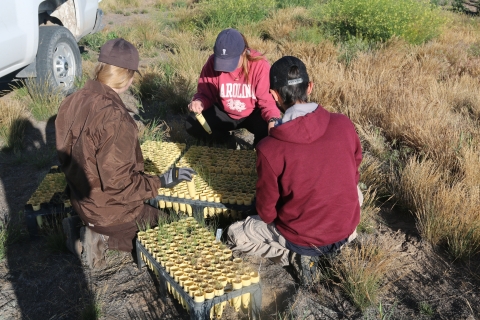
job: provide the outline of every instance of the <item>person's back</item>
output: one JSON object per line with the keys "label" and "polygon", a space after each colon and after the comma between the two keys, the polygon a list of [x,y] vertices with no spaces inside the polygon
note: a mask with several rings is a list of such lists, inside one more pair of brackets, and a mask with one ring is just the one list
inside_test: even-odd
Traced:
{"label": "person's back", "polygon": [[[271,129],[270,136],[261,141],[257,147],[257,169],[259,177],[257,187],[257,210],[262,220],[268,223],[273,222],[285,238],[294,244],[306,247],[319,247],[331,244],[348,237],[358,225],[360,209],[357,192],[358,174],[357,168],[361,160],[361,147],[353,125],[349,119],[343,115],[330,113],[317,104],[311,104],[317,107],[314,111]],[[275,185],[267,183],[273,179],[278,181],[278,193],[279,199],[273,196],[271,189]],[[300,104],[291,108],[298,108],[304,105]]]}
{"label": "person's back", "polygon": [[257,168],[258,178],[256,190],[256,207],[258,216],[250,216],[243,222],[238,222],[229,227],[228,234],[232,249],[250,254],[268,258],[285,266],[292,264],[303,283],[310,282],[315,274],[315,266],[319,256],[328,255],[336,252],[346,243],[355,238],[360,216],[361,194],[357,190],[359,175],[358,170],[362,157],[360,141],[352,123],[346,116],[329,112],[319,105],[307,102],[313,87],[303,62],[294,57],[286,56],[274,63],[270,71],[270,91],[279,108],[284,111],[284,115],[270,131],[270,136],[263,139],[257,146]]}
{"label": "person's back", "polygon": [[[191,175],[196,172],[189,168],[173,168],[158,176],[145,174],[137,127],[119,96],[131,86],[135,72],[138,72],[139,60],[138,50],[130,43],[123,39],[113,39],[108,41],[101,47],[94,79],[87,82],[83,89],[66,98],[60,107],[56,121],[56,143],[59,160],[69,186],[72,205],[78,217],[64,218],[63,225],[67,238],[67,248],[79,257],[84,250],[88,264],[93,268],[105,265],[105,250],[109,249],[129,252],[133,251],[133,241],[140,225],[155,225],[160,215],[164,215],[153,200],[158,194],[158,189],[162,187],[170,188],[184,180],[191,180]],[[76,229],[80,222],[84,223],[79,235]]]}

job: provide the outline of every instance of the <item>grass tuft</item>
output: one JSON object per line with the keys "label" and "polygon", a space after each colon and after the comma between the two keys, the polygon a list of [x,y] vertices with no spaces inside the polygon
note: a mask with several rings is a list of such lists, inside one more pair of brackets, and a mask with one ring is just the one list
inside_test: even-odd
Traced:
{"label": "grass tuft", "polygon": [[47,83],[41,84],[37,83],[34,79],[27,79],[26,83],[30,100],[27,106],[30,111],[32,115],[36,120],[43,121],[47,120],[51,117],[57,114],[58,109],[64,97],[65,96],[58,92],[52,92],[49,88]]}
{"label": "grass tuft", "polygon": [[23,148],[24,132],[28,121],[26,118],[26,110],[23,105],[17,100],[3,98],[0,101],[0,108],[2,112],[0,114],[0,140],[2,140],[3,150],[12,150],[16,152]]}
{"label": "grass tuft", "polygon": [[153,119],[139,131],[139,136],[140,142],[141,144],[145,142],[146,141],[164,141],[167,130],[167,126],[165,122],[161,120],[155,119]]}
{"label": "grass tuft", "polygon": [[15,220],[8,220],[4,217],[0,217],[0,262],[5,258],[7,254],[8,246],[21,241],[27,237],[27,233],[22,224],[23,220],[23,211],[21,211],[18,216]]}
{"label": "grass tuft", "polygon": [[96,320],[101,318],[102,316],[102,307],[100,302],[96,301],[96,298],[95,300],[90,302],[85,306],[83,308],[80,313],[80,319],[83,320]]}
{"label": "grass tuft", "polygon": [[389,266],[393,260],[391,255],[382,249],[380,244],[371,238],[366,238],[363,240],[359,240],[359,243],[353,247],[348,247],[344,248],[338,257],[333,261],[332,270],[334,274],[339,280],[338,284],[344,293],[358,309],[362,311],[372,305],[377,303],[377,297],[379,293],[382,280],[385,274],[389,270]]}

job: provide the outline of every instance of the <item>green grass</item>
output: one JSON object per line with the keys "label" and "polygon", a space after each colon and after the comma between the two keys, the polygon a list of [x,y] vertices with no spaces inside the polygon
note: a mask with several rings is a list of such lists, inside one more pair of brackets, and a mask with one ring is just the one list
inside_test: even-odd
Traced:
{"label": "green grass", "polygon": [[316,44],[321,44],[326,38],[325,36],[318,27],[314,26],[312,27],[302,26],[302,27],[295,29],[290,35],[291,39],[295,41],[303,41]]}
{"label": "green grass", "polygon": [[[199,3],[197,7],[199,9],[199,13],[189,17],[191,21],[198,29],[203,30],[209,28],[225,29],[231,27],[235,28],[244,25],[260,21],[266,18],[269,14],[277,6],[274,0],[257,1],[245,0],[207,0]],[[188,21],[186,21],[186,25],[189,25]]]}
{"label": "green grass", "polygon": [[433,316],[435,312],[434,309],[428,302],[423,301],[419,303],[418,307],[421,314],[426,316],[431,317]]}
{"label": "green grass", "polygon": [[36,120],[43,121],[47,120],[51,117],[57,114],[58,109],[64,97],[61,93],[57,92],[52,92],[48,87],[47,83],[40,84],[35,81],[35,79],[27,79],[26,82],[30,99],[27,106],[30,111],[32,115]]}
{"label": "green grass", "polygon": [[112,31],[111,31],[109,32],[99,32],[89,35],[86,36],[80,40],[79,44],[82,45],[87,46],[91,49],[95,51],[99,52],[101,46],[107,41],[113,39],[118,38],[118,34]]}
{"label": "green grass", "polygon": [[81,310],[80,317],[81,320],[96,320],[101,318],[102,316],[102,308],[100,302],[94,300],[88,304]]}
{"label": "green grass", "polygon": [[23,211],[20,211],[17,218],[16,216],[14,221],[3,218],[0,218],[0,262],[7,256],[8,246],[18,242],[22,241],[27,238],[27,233],[25,229],[22,224],[24,220]]}
{"label": "green grass", "polygon": [[315,5],[319,1],[311,0],[277,0],[275,5],[279,8],[301,7],[309,8]]}
{"label": "green grass", "polygon": [[372,50],[375,45],[370,42],[353,36],[348,39],[340,43],[340,53],[338,57],[338,61],[343,63],[348,66],[352,63],[352,61],[356,59],[358,55],[362,52],[367,52]]}
{"label": "green grass", "polygon": [[446,21],[438,8],[427,1],[407,0],[333,0],[319,7],[311,13],[318,18],[327,32],[339,40],[344,41],[354,37],[363,39],[368,41],[383,42],[395,36],[399,37],[412,44],[419,44],[427,41],[439,35],[442,26]]}

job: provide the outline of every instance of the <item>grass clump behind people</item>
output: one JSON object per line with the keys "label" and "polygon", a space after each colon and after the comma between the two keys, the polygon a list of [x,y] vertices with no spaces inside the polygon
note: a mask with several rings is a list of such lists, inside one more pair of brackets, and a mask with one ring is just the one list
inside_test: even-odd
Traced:
{"label": "grass clump behind people", "polygon": [[312,13],[319,18],[321,23],[328,33],[340,40],[349,40],[352,36],[375,42],[383,42],[395,36],[402,38],[406,41],[413,44],[419,44],[427,41],[439,35],[441,31],[440,29],[445,20],[439,9],[427,1],[407,0],[334,0],[320,6]]}
{"label": "grass clump behind people", "polygon": [[233,27],[233,28],[260,21],[264,19],[275,9],[276,5],[275,0],[256,1],[246,0],[207,0],[199,3],[197,7],[200,13],[190,17],[191,21],[198,29],[202,30],[211,27],[222,29]]}

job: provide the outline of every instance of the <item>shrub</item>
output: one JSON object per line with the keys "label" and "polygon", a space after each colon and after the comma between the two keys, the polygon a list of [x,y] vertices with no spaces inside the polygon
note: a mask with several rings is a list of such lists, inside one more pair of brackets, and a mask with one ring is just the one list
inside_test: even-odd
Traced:
{"label": "shrub", "polygon": [[220,29],[231,27],[237,27],[254,22],[257,22],[266,18],[271,11],[273,11],[276,5],[274,0],[257,1],[245,0],[208,0],[200,2],[199,7],[201,13],[193,18],[194,23],[199,29],[204,29],[208,26]]}
{"label": "shrub", "polygon": [[395,36],[402,38],[408,42],[414,44],[422,43],[431,39],[439,35],[441,27],[445,20],[441,14],[438,8],[426,1],[408,0],[333,0],[315,10],[315,15],[320,17],[320,21],[328,32],[340,40],[345,40],[351,38],[352,36],[371,41],[385,41]]}

